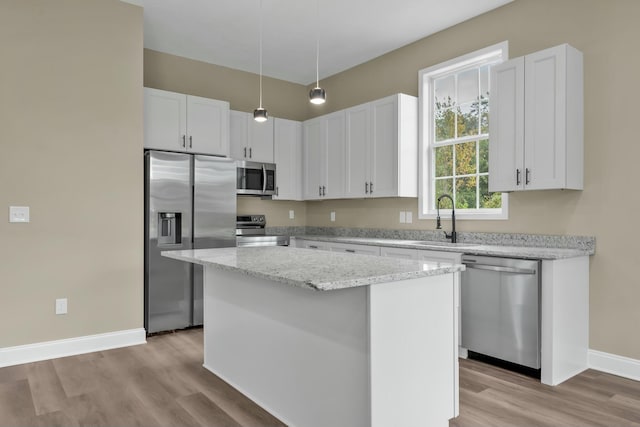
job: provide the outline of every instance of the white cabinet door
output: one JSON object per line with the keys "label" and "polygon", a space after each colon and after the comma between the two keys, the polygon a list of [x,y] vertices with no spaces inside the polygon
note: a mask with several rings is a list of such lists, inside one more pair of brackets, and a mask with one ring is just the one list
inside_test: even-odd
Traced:
{"label": "white cabinet door", "polygon": [[346,110],[346,142],[345,146],[346,158],[345,189],[345,197],[352,198],[361,198],[368,195],[369,181],[369,147],[371,122],[370,115],[370,104],[364,104]]}
{"label": "white cabinet door", "polygon": [[380,247],[380,252],[381,256],[396,258],[402,259],[417,260],[419,251],[415,249],[404,248],[386,247]]}
{"label": "white cabinet door", "polygon": [[325,124],[324,144],[326,152],[326,164],[324,168],[323,198],[340,198],[344,196],[345,173],[345,111],[339,111],[323,117]]}
{"label": "white cabinet door", "polygon": [[381,197],[389,197],[398,195],[398,100],[396,96],[383,99],[372,103],[372,137],[370,141],[369,160],[370,169],[369,188],[370,196]]}
{"label": "white cabinet door", "polygon": [[255,121],[251,113],[236,111],[231,111],[230,115],[231,141],[231,157],[237,160],[241,160],[268,163],[274,163],[274,120],[273,118],[261,123]]}
{"label": "white cabinet door", "polygon": [[164,150],[181,151],[186,151],[187,125],[187,118],[186,114],[187,108],[185,95],[151,88],[144,88],[144,148]]}
{"label": "white cabinet door", "polygon": [[582,53],[567,44],[563,44],[497,65],[491,71],[490,122],[490,191],[536,190],[547,189],[583,189],[583,63]]}
{"label": "white cabinet door", "polygon": [[298,121],[274,118],[274,158],[276,166],[276,193],[272,198],[276,200],[302,200],[302,170],[301,166],[302,160],[302,123]]}
{"label": "white cabinet door", "polygon": [[245,160],[248,155],[248,126],[250,113],[231,110],[230,113],[230,155],[233,159],[240,160]]}
{"label": "white cabinet door", "polygon": [[329,250],[336,252],[343,252],[359,254],[368,255],[380,256],[380,247],[376,246],[364,245],[353,244],[337,243],[328,243]]}
{"label": "white cabinet door", "polygon": [[532,190],[567,188],[582,188],[582,156],[583,112],[582,53],[565,44],[525,56],[525,117],[524,121],[525,135],[525,188]]}
{"label": "white cabinet door", "polygon": [[322,118],[317,118],[303,122],[303,155],[304,161],[303,180],[304,190],[303,192],[305,200],[314,200],[322,198],[322,181],[324,177],[322,169],[326,163],[326,152],[322,136],[323,122]]}
{"label": "white cabinet door", "polygon": [[248,131],[249,143],[249,155],[248,160],[257,162],[270,163],[274,163],[274,119],[272,118],[264,122],[257,122],[251,117],[249,121]]}
{"label": "white cabinet door", "polygon": [[196,153],[226,156],[229,155],[229,102],[193,96],[187,96],[187,121],[188,137],[187,150]]}
{"label": "white cabinet door", "polygon": [[489,190],[493,192],[498,191],[512,191],[524,188],[524,74],[524,57],[519,57],[491,67],[490,122]]}

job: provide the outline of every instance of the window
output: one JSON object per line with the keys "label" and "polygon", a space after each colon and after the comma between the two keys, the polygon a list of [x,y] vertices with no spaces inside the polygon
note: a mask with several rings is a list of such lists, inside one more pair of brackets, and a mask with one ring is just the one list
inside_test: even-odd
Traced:
{"label": "window", "polygon": [[[461,218],[472,219],[502,219],[507,217],[507,193],[490,193],[488,189],[489,169],[489,107],[490,85],[489,72],[492,65],[502,62],[507,55],[507,41],[420,71],[419,75],[420,97],[420,187],[419,202],[421,218],[431,218],[436,214],[436,199],[443,194],[449,194],[455,201],[456,215]],[[443,198],[440,209],[451,209],[451,201]]]}

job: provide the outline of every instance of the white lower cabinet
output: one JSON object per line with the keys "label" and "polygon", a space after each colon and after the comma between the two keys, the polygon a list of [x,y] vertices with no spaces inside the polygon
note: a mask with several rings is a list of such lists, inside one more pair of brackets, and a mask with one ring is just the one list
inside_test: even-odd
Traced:
{"label": "white lower cabinet", "polygon": [[418,260],[418,250],[414,249],[403,248],[387,247],[380,247],[380,255],[382,256],[401,259]]}
{"label": "white lower cabinet", "polygon": [[296,239],[295,243],[296,247],[300,248],[311,249],[326,250],[326,251],[330,250],[328,244],[329,243],[309,240]]}
{"label": "white lower cabinet", "polygon": [[329,250],[336,252],[341,252],[354,253],[358,254],[380,256],[381,248],[377,246],[365,245],[352,244],[334,243],[329,243]]}

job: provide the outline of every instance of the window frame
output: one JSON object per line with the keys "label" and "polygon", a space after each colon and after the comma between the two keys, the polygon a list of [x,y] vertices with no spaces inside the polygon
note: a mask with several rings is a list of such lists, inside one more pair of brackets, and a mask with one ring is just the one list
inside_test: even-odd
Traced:
{"label": "window frame", "polygon": [[[494,62],[497,58],[500,63],[508,59],[508,41],[504,41],[421,70],[418,74],[419,98],[419,178],[418,211],[420,219],[435,219],[437,214],[434,200],[432,200],[435,186],[435,179],[432,175],[433,156],[434,150],[432,146],[432,118],[433,80],[447,74],[454,72],[460,72],[466,69],[480,67],[483,63]],[[508,220],[508,193],[502,192],[502,209],[466,209],[456,210],[456,217],[460,219],[483,220]],[[441,214],[450,215],[452,209],[441,209]],[[491,114],[489,110],[489,122],[491,122]],[[474,135],[473,140],[479,139]]]}

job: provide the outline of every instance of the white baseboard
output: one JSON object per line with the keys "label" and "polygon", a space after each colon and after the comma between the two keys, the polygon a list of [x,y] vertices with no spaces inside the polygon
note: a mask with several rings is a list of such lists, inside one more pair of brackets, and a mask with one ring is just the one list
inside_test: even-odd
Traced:
{"label": "white baseboard", "polygon": [[59,340],[31,344],[11,347],[0,348],[0,367],[3,367],[75,355],[135,345],[146,343],[146,332],[144,328],[133,329]]}
{"label": "white baseboard", "polygon": [[640,360],[625,357],[590,349],[588,352],[588,363],[590,368],[596,370],[612,374],[634,380],[640,381]]}

